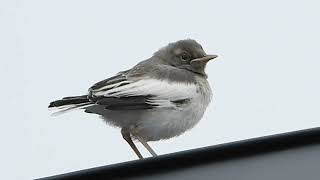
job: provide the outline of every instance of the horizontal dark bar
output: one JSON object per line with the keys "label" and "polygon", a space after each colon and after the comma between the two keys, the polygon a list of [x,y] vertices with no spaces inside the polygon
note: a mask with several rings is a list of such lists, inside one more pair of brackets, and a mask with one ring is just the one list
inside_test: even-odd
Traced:
{"label": "horizontal dark bar", "polygon": [[132,177],[136,177],[148,174],[153,174],[170,171],[174,171],[183,168],[188,168],[209,163],[214,163],[232,159],[240,158],[278,151],[315,144],[320,144],[320,127],[286,133],[262,137],[218,145],[201,148],[174,153],[146,159],[127,162],[111,165],[89,169],[78,171],[60,175],[44,178],[43,180],[63,179],[67,180],[76,179],[116,179]]}

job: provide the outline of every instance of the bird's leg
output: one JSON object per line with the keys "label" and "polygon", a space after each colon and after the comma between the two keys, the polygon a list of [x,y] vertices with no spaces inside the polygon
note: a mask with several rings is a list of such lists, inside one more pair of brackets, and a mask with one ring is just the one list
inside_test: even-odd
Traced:
{"label": "bird's leg", "polygon": [[131,138],[130,133],[123,129],[121,129],[121,133],[124,139],[125,139],[132,149],[136,154],[139,158],[139,159],[143,159],[143,157],[139,151],[136,146],[133,142]]}
{"label": "bird's leg", "polygon": [[143,145],[152,155],[154,157],[158,155],[155,153],[155,152],[148,144],[144,139],[138,136],[135,136]]}

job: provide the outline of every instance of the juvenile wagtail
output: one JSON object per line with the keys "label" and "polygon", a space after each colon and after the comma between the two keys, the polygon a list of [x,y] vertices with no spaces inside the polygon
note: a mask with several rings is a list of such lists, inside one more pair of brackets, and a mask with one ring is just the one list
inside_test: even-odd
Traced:
{"label": "juvenile wagtail", "polygon": [[154,156],[157,155],[147,143],[149,141],[155,141],[163,139],[168,139],[180,135],[195,126],[202,117],[211,99],[212,94],[205,70],[207,62],[217,57],[217,55],[207,55],[200,44],[194,40],[188,39],[171,43],[155,52],[152,57],[139,63],[132,68],[128,70],[120,72],[114,76],[99,82],[90,87],[86,95],[66,97],[50,103],[49,108],[57,108],[58,113],[66,112],[76,109],[82,109],[87,113],[97,114],[108,124],[121,128],[121,132],[123,137],[140,159],[143,157],[132,140],[140,141],[147,150]]}

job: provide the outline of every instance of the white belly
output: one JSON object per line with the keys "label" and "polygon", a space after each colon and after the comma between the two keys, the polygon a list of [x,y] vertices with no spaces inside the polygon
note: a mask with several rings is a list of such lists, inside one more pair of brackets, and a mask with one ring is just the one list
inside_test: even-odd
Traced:
{"label": "white belly", "polygon": [[209,86],[200,86],[203,87],[207,87],[206,89],[202,88],[199,88],[197,96],[192,99],[188,104],[179,108],[163,109],[156,109],[145,114],[144,115],[137,125],[134,130],[137,134],[143,138],[148,141],[156,141],[162,139],[168,139],[175,136],[181,135],[181,134],[195,126],[201,119],[211,99],[211,90]]}

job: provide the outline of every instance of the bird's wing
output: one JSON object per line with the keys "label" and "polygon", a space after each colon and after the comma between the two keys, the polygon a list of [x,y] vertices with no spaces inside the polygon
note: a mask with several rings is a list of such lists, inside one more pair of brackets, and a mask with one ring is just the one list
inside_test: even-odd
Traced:
{"label": "bird's wing", "polygon": [[106,106],[106,109],[120,110],[129,109],[140,109],[163,108],[177,107],[179,105],[184,102],[187,102],[191,99],[196,95],[197,91],[196,85],[192,83],[174,82],[169,82],[166,80],[161,80],[149,78],[143,78],[139,79],[135,78],[127,78],[126,73],[122,73],[115,76],[106,80],[100,82],[96,84],[89,89],[89,98],[97,104]]}

